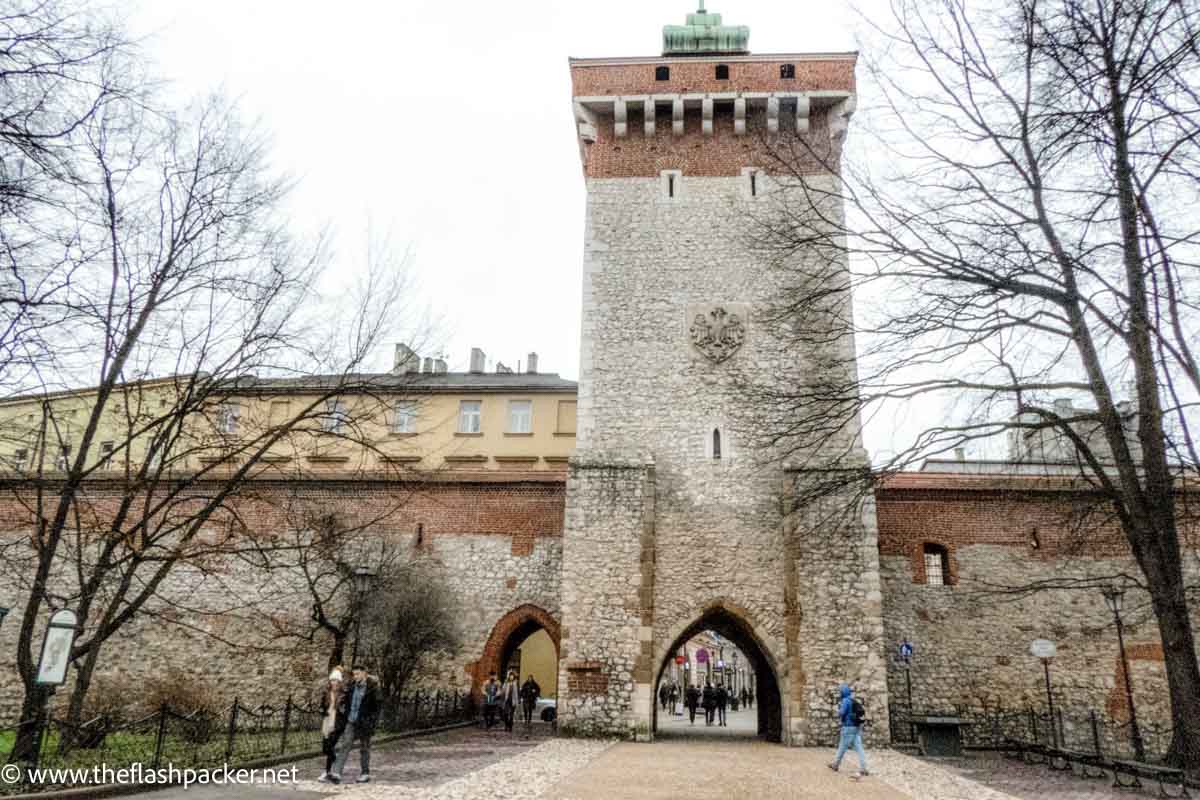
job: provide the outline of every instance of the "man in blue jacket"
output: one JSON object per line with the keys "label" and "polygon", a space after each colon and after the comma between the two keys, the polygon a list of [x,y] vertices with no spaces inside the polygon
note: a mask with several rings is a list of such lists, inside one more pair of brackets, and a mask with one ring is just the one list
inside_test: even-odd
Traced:
{"label": "man in blue jacket", "polygon": [[839,719],[841,727],[839,745],[834,759],[829,765],[830,769],[838,771],[842,758],[850,747],[854,748],[859,761],[859,776],[868,776],[865,752],[862,744],[861,731],[865,716],[863,706],[853,699],[851,687],[843,683],[840,687]]}

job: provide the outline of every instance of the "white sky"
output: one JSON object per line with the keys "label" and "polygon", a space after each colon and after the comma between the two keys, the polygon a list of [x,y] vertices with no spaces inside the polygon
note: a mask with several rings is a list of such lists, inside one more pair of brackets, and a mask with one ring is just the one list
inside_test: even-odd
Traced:
{"label": "white sky", "polygon": [[[337,3],[289,0],[145,0],[128,21],[146,41],[157,68],[185,97],[222,87],[273,134],[277,166],[300,179],[292,200],[298,221],[306,229],[330,223],[337,238],[341,276],[361,262],[369,216],[375,233],[391,229],[397,242],[411,246],[415,274],[427,302],[446,322],[444,343],[452,369],[464,369],[472,345],[512,366],[532,349],[540,353],[540,369],[578,377],[584,189],[570,107],[567,56],[656,55],[661,49],[661,25],[682,23],[694,0],[613,0],[606,2],[527,0],[506,4],[476,0],[343,0]],[[852,11],[846,3],[781,3],[776,0],[714,0],[708,8],[723,13],[727,24],[750,24],[753,52],[854,50]],[[390,353],[380,351],[378,368],[390,368]]]}

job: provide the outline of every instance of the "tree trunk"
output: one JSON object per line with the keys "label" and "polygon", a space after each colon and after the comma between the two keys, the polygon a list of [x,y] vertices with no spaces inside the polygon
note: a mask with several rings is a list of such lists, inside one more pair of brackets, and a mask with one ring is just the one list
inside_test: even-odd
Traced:
{"label": "tree trunk", "polygon": [[45,705],[48,700],[48,694],[39,686],[26,684],[24,696],[14,743],[8,759],[10,763],[35,764],[38,757],[38,723],[42,716]]}
{"label": "tree trunk", "polygon": [[341,632],[334,634],[333,645],[328,662],[328,668],[331,672],[334,667],[340,665],[344,666],[344,654],[347,636]]}
{"label": "tree trunk", "polygon": [[1200,771],[1200,666],[1197,662],[1195,640],[1186,600],[1181,570],[1177,560],[1171,558],[1166,564],[1147,564],[1151,597],[1159,628],[1170,695],[1173,733],[1167,757],[1168,763],[1182,767],[1192,772]]}
{"label": "tree trunk", "polygon": [[[77,662],[76,678],[70,699],[66,716],[67,730],[75,732],[84,721],[82,718],[84,706],[93,677],[98,658],[99,645],[92,645],[82,662]],[[67,748],[74,747],[75,740],[65,742]]]}

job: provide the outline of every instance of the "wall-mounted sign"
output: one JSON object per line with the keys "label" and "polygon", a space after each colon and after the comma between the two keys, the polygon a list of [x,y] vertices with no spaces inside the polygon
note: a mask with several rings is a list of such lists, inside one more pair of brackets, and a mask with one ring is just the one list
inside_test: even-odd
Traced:
{"label": "wall-mounted sign", "polygon": [[709,662],[709,655],[706,649],[702,648],[697,651],[696,656],[696,662],[701,664]]}

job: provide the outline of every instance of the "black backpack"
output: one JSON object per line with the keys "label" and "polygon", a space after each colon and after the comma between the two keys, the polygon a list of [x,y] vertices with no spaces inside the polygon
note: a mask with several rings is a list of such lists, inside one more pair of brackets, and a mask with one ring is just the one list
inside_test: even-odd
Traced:
{"label": "black backpack", "polygon": [[867,716],[864,705],[856,698],[852,700],[851,715],[851,719],[855,727],[861,727],[866,721]]}

